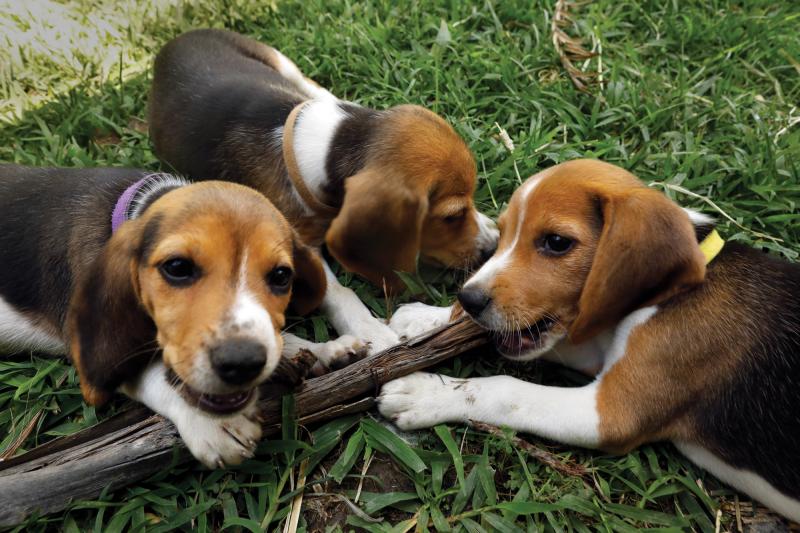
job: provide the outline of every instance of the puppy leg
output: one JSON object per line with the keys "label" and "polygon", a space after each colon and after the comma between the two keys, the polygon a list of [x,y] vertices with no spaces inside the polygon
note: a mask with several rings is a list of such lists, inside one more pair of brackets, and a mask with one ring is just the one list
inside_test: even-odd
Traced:
{"label": "puppy leg", "polygon": [[427,332],[438,328],[448,323],[452,313],[453,306],[443,307],[432,306],[417,302],[400,306],[394,314],[389,322],[389,327],[399,336],[401,340],[405,340],[417,337]]}
{"label": "puppy leg", "polygon": [[572,445],[593,448],[600,445],[599,418],[596,405],[597,382],[582,387],[568,388],[544,386],[526,382],[507,376],[497,376],[482,378],[460,379],[426,373],[415,373],[390,382],[383,386],[379,399],[379,411],[402,429],[406,430],[424,428],[447,422],[479,421],[538,435]]}
{"label": "puppy leg", "polygon": [[350,335],[362,340],[370,346],[369,353],[377,353],[399,343],[399,337],[389,326],[373,316],[367,307],[359,299],[352,290],[341,285],[327,264],[323,262],[327,280],[327,290],[321,307],[333,326],[340,335]]}
{"label": "puppy leg", "polygon": [[293,357],[299,350],[304,349],[308,350],[317,358],[317,362],[311,369],[311,375],[321,375],[326,373],[330,370],[342,368],[354,362],[363,358],[367,355],[367,346],[358,338],[348,335],[341,336],[336,339],[321,343],[317,343],[303,339],[292,334],[284,334],[283,357]]}
{"label": "puppy leg", "polygon": [[157,413],[173,422],[187,447],[194,457],[209,468],[222,468],[228,465],[235,465],[253,456],[256,445],[262,434],[255,398],[240,412],[227,416],[217,416],[210,414],[187,403],[176,389],[167,380],[164,362],[158,361],[150,365],[138,379],[127,383],[121,387],[122,392],[131,398],[144,404]]}

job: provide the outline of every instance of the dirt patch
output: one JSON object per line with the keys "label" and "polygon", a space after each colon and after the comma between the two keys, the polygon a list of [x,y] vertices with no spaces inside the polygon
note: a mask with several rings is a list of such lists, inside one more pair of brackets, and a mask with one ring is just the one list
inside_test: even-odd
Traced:
{"label": "dirt patch", "polygon": [[[308,526],[308,531],[315,533],[329,531],[338,525],[344,530],[363,531],[359,528],[346,525],[347,517],[353,512],[344,497],[351,496],[358,488],[362,464],[357,464],[352,471],[356,475],[352,475],[339,484],[331,481],[312,488],[305,496],[302,512]],[[370,464],[360,490],[367,492],[415,492],[414,483],[390,459],[378,452]],[[396,523],[409,517],[406,513],[389,508],[381,511],[379,516],[390,523]],[[333,453],[322,464],[322,468],[327,472],[338,457],[339,453]],[[348,498],[352,503],[358,505],[352,499]]]}

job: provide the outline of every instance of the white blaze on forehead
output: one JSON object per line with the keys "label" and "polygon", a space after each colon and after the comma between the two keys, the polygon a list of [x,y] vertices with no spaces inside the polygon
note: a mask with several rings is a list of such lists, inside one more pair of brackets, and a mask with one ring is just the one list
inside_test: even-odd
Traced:
{"label": "white blaze on forehead", "polygon": [[239,268],[236,293],[228,315],[228,320],[222,329],[223,333],[236,329],[236,335],[248,337],[261,342],[267,350],[267,371],[271,372],[277,363],[280,354],[272,321],[268,312],[252,292],[247,284],[248,272],[248,251],[244,250]]}
{"label": "white blaze on forehead", "polygon": [[505,268],[519,242],[526,216],[529,197],[540,183],[545,176],[544,172],[536,175],[528,179],[514,195],[521,195],[519,202],[520,206],[518,212],[515,228],[515,234],[511,245],[501,252],[496,254],[491,258],[465,283],[464,288],[486,285],[489,285],[498,272]]}
{"label": "white blaze on forehead", "polygon": [[242,255],[241,263],[239,265],[236,288],[236,293],[232,305],[228,314],[229,317],[227,325],[242,328],[252,329],[257,322],[262,326],[271,325],[271,321],[268,313],[251,292],[247,284],[248,270],[247,266],[248,260],[248,252],[246,249]]}

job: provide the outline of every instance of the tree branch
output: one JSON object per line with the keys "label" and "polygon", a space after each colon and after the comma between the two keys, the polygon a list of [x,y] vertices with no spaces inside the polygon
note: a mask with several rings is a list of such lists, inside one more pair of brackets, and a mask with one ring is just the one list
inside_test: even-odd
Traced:
{"label": "tree branch", "polygon": [[[0,527],[18,524],[34,513],[45,514],[64,510],[72,501],[97,497],[103,490],[115,490],[144,479],[166,468],[191,458],[171,422],[140,406],[119,414],[97,425],[38,447],[22,455],[0,462]],[[486,333],[471,321],[461,320],[417,339],[403,343],[342,369],[320,377],[307,380],[295,392],[296,413],[300,423],[318,422],[369,409],[374,403],[374,396],[383,383],[436,364],[486,343]],[[262,408],[266,436],[280,431],[281,395],[286,392],[273,381],[262,389]],[[304,372],[290,366],[281,371],[288,382]],[[307,355],[300,353],[295,359],[295,366],[308,365]]]}

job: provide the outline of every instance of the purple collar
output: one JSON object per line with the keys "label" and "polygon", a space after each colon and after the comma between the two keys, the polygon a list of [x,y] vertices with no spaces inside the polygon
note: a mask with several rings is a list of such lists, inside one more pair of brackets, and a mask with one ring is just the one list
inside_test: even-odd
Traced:
{"label": "purple collar", "polygon": [[111,218],[111,225],[112,233],[115,233],[120,226],[126,221],[128,220],[128,215],[131,202],[133,198],[142,186],[148,180],[150,176],[145,176],[127,188],[118,199],[113,210]]}
{"label": "purple collar", "polygon": [[112,233],[116,232],[124,222],[136,218],[147,205],[168,191],[188,184],[189,182],[183,178],[165,173],[153,173],[143,177],[125,189],[116,202],[111,217],[111,227]]}

